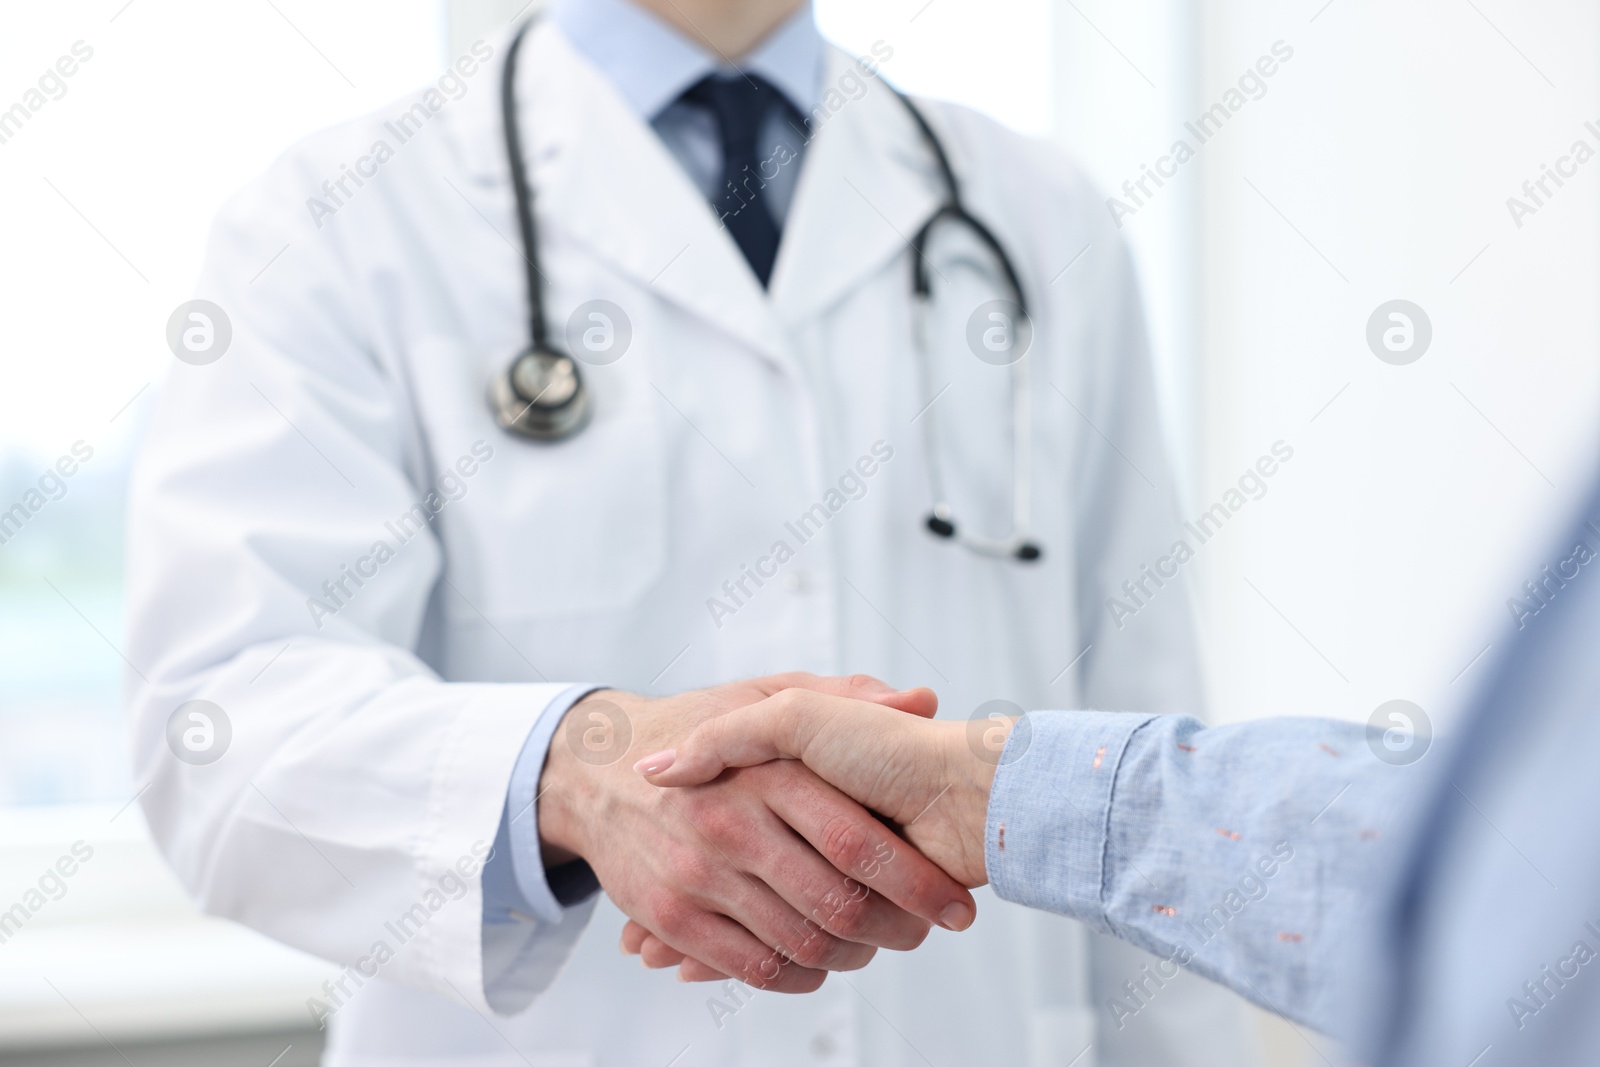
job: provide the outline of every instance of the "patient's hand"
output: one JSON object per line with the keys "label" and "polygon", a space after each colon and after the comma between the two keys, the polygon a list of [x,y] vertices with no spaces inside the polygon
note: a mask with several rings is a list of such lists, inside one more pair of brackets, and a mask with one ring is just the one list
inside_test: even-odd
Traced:
{"label": "patient's hand", "polygon": [[[635,768],[657,786],[696,787],[734,769],[797,758],[826,781],[898,825],[906,840],[963,885],[974,887],[987,882],[984,849],[988,795],[996,763],[969,745],[969,728],[965,722],[928,720],[848,697],[792,689],[700,725],[677,747],[642,758]],[[681,961],[683,978],[712,978],[713,968],[659,946],[642,930],[631,926],[624,934],[624,949],[642,952],[647,963],[663,967]]]}

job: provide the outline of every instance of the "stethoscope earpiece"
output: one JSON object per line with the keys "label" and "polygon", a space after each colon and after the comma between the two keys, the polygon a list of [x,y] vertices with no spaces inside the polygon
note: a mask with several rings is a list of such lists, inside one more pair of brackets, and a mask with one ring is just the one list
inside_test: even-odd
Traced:
{"label": "stethoscope earpiece", "polygon": [[547,349],[530,348],[523,351],[506,370],[492,381],[490,392],[491,407],[498,425],[505,430],[534,440],[547,441],[559,440],[575,433],[587,422],[590,410],[587,393],[576,363],[570,356]]}
{"label": "stethoscope earpiece", "polygon": [[941,538],[957,540],[977,553],[1000,558],[1009,557],[1021,562],[1033,562],[1042,558],[1042,549],[1033,541],[1007,542],[974,541],[969,538],[957,538],[957,530],[953,521],[936,511],[930,513],[925,520],[926,528]]}

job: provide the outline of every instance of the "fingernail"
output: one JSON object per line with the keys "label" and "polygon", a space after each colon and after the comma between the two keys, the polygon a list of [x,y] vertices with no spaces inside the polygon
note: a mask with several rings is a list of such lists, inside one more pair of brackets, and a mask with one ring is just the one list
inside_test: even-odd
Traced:
{"label": "fingernail", "polygon": [[974,920],[975,914],[974,909],[968,904],[961,902],[953,902],[945,907],[941,912],[937,920],[939,925],[944,928],[955,931],[962,931],[969,927]]}
{"label": "fingernail", "polygon": [[671,767],[675,761],[676,755],[675,749],[668,749],[644,757],[634,764],[633,769],[641,775],[653,775],[664,771]]}

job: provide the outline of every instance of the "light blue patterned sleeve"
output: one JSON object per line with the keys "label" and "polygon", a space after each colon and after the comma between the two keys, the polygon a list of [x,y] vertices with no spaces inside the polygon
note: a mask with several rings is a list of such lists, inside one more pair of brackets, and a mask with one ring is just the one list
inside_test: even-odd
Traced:
{"label": "light blue patterned sleeve", "polygon": [[1120,1023],[1158,999],[1163,984],[1184,968],[1221,983],[1272,1011],[1331,1033],[1345,1013],[1335,981],[1346,953],[1374,923],[1393,858],[1390,841],[1416,769],[1389,765],[1375,756],[1364,725],[1307,718],[1282,718],[1211,728],[1192,717],[1055,711],[1030,713],[1012,731],[991,791],[985,852],[990,880],[1001,898],[1070,916],[1156,954],[1160,961],[1127,981],[1109,1008]]}

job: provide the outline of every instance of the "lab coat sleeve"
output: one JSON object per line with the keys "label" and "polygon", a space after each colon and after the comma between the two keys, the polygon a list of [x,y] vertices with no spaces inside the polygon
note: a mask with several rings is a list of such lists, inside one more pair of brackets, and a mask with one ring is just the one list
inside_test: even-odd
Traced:
{"label": "lab coat sleeve", "polygon": [[[550,703],[524,743],[515,763],[494,848],[483,870],[483,920],[484,992],[489,1005],[502,1014],[512,1014],[531,1002],[551,982],[550,967],[562,961],[582,930],[600,885],[590,866],[581,859],[551,869],[544,866],[538,830],[538,782],[555,730],[566,710],[597,687],[575,684]],[[569,922],[569,914],[580,918]],[[551,951],[559,943],[561,951]]]}
{"label": "lab coat sleeve", "polygon": [[134,475],[129,516],[127,642],[135,767],[142,805],[158,846],[202,908],[344,966],[351,980],[310,1010],[324,1018],[375,976],[431,990],[484,1010],[486,950],[502,971],[514,959],[517,995],[493,1005],[503,1013],[523,1007],[555,977],[592,909],[593,900],[516,926],[514,952],[484,921],[481,876],[505,808],[513,764],[545,710],[571,686],[529,673],[527,681],[468,683],[443,681],[421,656],[443,598],[459,597],[444,567],[440,539],[453,500],[473,490],[471,474],[504,445],[478,428],[416,427],[403,371],[383,355],[383,316],[372,310],[383,279],[353,280],[335,219],[324,228],[307,226],[304,196],[322,185],[321,167],[290,157],[226,208],[213,232],[198,295],[222,308],[233,333],[225,353],[209,365],[174,362]]}
{"label": "lab coat sleeve", "polygon": [[506,848],[497,846],[485,869],[484,896],[485,917],[520,912],[551,923],[559,921],[562,906],[578,902],[599,889],[591,867],[581,860],[551,870],[542,861],[538,822],[538,782],[557,726],[567,710],[597,687],[577,684],[552,701],[524,743],[513,769],[500,829],[506,840]]}
{"label": "lab coat sleeve", "polygon": [[1001,898],[1070,916],[1159,956],[1114,995],[1111,1010],[1119,1025],[1161,1000],[1160,989],[1186,969],[1223,984],[1262,1006],[1328,1033],[1342,1016],[1337,982],[1344,953],[1379,916],[1377,887],[1390,863],[1391,821],[1400,809],[1407,769],[1379,761],[1368,747],[1365,725],[1305,718],[1273,719],[1209,729],[1192,717],[1049,711],[1028,714],[1013,731],[994,781],[988,812],[986,858],[990,880]]}

